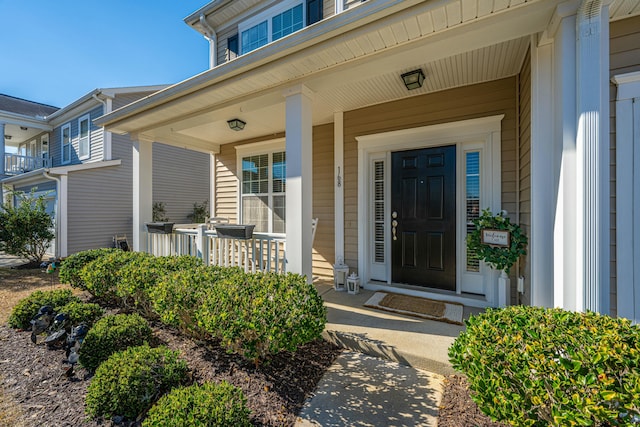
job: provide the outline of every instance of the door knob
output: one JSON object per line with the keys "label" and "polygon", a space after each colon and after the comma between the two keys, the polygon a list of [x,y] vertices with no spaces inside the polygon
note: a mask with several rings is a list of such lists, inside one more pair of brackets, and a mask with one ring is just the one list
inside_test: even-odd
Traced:
{"label": "door knob", "polygon": [[396,228],[398,224],[397,220],[394,219],[391,224],[392,226],[392,232],[393,240],[397,240],[396,229]]}

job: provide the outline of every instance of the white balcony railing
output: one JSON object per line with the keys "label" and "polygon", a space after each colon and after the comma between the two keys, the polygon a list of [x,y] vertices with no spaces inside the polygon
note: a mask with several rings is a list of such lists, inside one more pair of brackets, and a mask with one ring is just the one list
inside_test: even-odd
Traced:
{"label": "white balcony railing", "polygon": [[267,271],[282,273],[286,273],[285,244],[284,235],[268,233],[253,233],[253,238],[244,240],[244,239],[219,238],[215,231],[206,229],[206,225],[198,225],[196,229],[175,227],[172,234],[165,234],[147,233],[147,243],[148,252],[156,256],[179,255],[191,255],[201,258],[206,265],[231,266],[239,266],[248,272]]}
{"label": "white balcony railing", "polygon": [[9,153],[4,153],[4,174],[9,175],[17,175],[43,168],[49,168],[49,159],[42,158]]}

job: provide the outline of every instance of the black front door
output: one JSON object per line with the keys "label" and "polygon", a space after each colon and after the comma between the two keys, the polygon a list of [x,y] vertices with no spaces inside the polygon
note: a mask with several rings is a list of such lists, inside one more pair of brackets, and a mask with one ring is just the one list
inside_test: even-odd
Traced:
{"label": "black front door", "polygon": [[456,165],[456,146],[451,146],[396,152],[392,153],[392,219],[392,282],[403,283],[447,290],[456,290]]}

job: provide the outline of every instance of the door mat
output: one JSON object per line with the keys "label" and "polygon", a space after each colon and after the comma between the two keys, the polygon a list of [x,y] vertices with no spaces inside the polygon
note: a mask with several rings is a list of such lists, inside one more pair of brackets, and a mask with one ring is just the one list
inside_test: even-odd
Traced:
{"label": "door mat", "polygon": [[370,308],[433,320],[462,325],[463,311],[463,304],[439,301],[418,297],[385,292],[377,292],[363,305]]}

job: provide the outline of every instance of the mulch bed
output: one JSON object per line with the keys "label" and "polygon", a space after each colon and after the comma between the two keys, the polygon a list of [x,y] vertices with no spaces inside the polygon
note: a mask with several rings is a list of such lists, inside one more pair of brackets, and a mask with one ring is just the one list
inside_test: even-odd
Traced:
{"label": "mulch bed", "polygon": [[438,427],[468,427],[472,426],[481,427],[505,427],[508,425],[499,423],[493,422],[486,415],[481,412],[473,400],[471,399],[467,381],[465,377],[460,375],[451,375],[445,379],[444,390],[444,394],[441,402],[438,423]]}
{"label": "mulch bed", "polygon": [[[268,363],[257,368],[250,362],[240,362],[237,356],[227,354],[221,347],[209,342],[199,342],[186,338],[170,328],[157,324],[152,327],[159,343],[181,352],[197,382],[225,380],[243,390],[252,414],[252,423],[256,426],[293,426],[297,415],[305,400],[314,390],[321,377],[340,352],[338,348],[321,339],[301,347],[295,353],[283,352],[277,355]],[[69,379],[63,375],[64,350],[49,350],[45,345],[33,345],[30,341],[30,332],[21,332],[0,325],[0,377],[2,386],[10,393],[14,402],[22,407],[23,420],[26,425],[53,426],[104,426],[117,425],[111,420],[87,420],[84,411],[84,398],[91,376],[83,369],[78,369],[76,375]],[[138,426],[140,422],[124,422],[119,425]]]}

